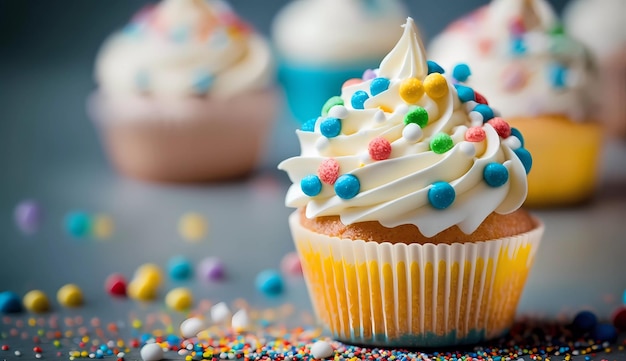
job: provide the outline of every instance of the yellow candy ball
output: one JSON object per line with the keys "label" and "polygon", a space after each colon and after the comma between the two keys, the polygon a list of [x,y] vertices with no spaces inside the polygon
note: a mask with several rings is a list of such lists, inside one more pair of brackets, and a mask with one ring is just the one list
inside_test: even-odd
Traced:
{"label": "yellow candy ball", "polygon": [[444,97],[448,92],[448,86],[447,81],[444,76],[439,73],[430,73],[425,79],[423,84],[425,92],[430,98],[434,99],[438,99]]}
{"label": "yellow candy ball", "polygon": [[67,284],[60,288],[57,293],[57,299],[60,304],[65,307],[77,307],[83,304],[83,297],[81,289],[77,285],[73,284]]}
{"label": "yellow candy ball", "polygon": [[419,79],[415,78],[410,78],[403,81],[400,85],[399,92],[401,97],[406,103],[413,104],[417,103],[420,100],[424,93],[424,87],[422,83]]}
{"label": "yellow candy ball", "polygon": [[32,290],[25,294],[23,298],[23,304],[26,309],[31,312],[36,313],[43,313],[49,310],[50,306],[48,298],[42,291],[38,290]]}
{"label": "yellow candy ball", "polygon": [[113,219],[109,215],[103,214],[97,214],[94,218],[92,225],[92,231],[94,236],[100,239],[106,239],[111,237],[114,231],[114,226]]}
{"label": "yellow candy ball", "polygon": [[130,298],[141,301],[151,301],[156,299],[158,291],[158,287],[153,283],[146,279],[133,279],[127,286],[127,293]]}
{"label": "yellow candy ball", "polygon": [[193,296],[190,289],[183,287],[173,289],[166,294],[165,301],[166,305],[170,308],[177,311],[183,311],[187,310],[191,308],[193,304]]}
{"label": "yellow candy ball", "polygon": [[187,213],[180,218],[179,225],[179,232],[182,237],[187,240],[192,241],[197,241],[205,237],[207,230],[208,226],[205,218],[201,215],[197,213]]}
{"label": "yellow candy ball", "polygon": [[162,280],[163,278],[161,269],[158,265],[151,263],[147,263],[142,265],[135,271],[134,278],[136,280],[140,280],[144,283],[147,283],[147,286],[156,289],[161,286]]}

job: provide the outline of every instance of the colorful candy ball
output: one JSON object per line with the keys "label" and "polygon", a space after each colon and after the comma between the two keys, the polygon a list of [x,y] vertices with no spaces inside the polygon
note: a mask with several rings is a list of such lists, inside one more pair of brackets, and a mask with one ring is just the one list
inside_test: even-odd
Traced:
{"label": "colorful candy ball", "polygon": [[29,311],[35,313],[42,313],[47,312],[50,308],[50,304],[48,298],[45,293],[39,290],[31,290],[24,295],[23,300],[24,307]]}
{"label": "colorful candy ball", "polygon": [[269,269],[261,272],[256,276],[255,283],[257,289],[264,294],[270,296],[275,296],[281,294],[283,291],[283,280],[279,272],[273,269]]}
{"label": "colorful candy ball", "polygon": [[0,312],[5,314],[12,313],[18,313],[23,311],[22,303],[20,297],[15,293],[11,291],[0,292]]}
{"label": "colorful candy ball", "polygon": [[593,312],[589,311],[582,311],[575,315],[572,324],[573,328],[579,331],[587,332],[593,330],[596,326],[598,322],[597,317]]}
{"label": "colorful candy ball", "polygon": [[184,311],[190,309],[193,305],[193,297],[192,293],[189,288],[183,287],[171,289],[166,295],[165,300],[166,305],[171,309],[178,311]]}
{"label": "colorful candy ball", "polygon": [[209,281],[219,281],[225,278],[225,266],[223,262],[219,258],[215,257],[207,257],[200,262],[198,268],[199,277],[204,280]]}
{"label": "colorful candy ball", "polygon": [[296,252],[290,252],[285,255],[282,259],[280,264],[282,273],[288,275],[302,275],[301,260]]}
{"label": "colorful candy ball", "polygon": [[57,291],[57,300],[63,307],[73,308],[81,306],[83,303],[83,294],[81,289],[77,285],[73,284],[66,284]]}
{"label": "colorful candy ball", "polygon": [[171,279],[179,281],[184,280],[190,279],[193,275],[193,266],[190,261],[190,260],[183,256],[175,256],[170,259],[167,266],[169,275]]}
{"label": "colorful candy ball", "polygon": [[81,211],[74,211],[66,215],[65,220],[65,228],[68,234],[76,238],[82,238],[90,234],[91,228],[91,220],[90,216],[86,213]]}
{"label": "colorful candy ball", "polygon": [[127,284],[125,277],[121,274],[115,273],[107,277],[105,281],[105,288],[106,292],[113,296],[126,296],[126,292]]}
{"label": "colorful candy ball", "polygon": [[140,351],[140,355],[143,361],[158,361],[162,360],[164,356],[164,352],[162,348],[159,344],[155,343],[148,343],[142,347]]}
{"label": "colorful candy ball", "polygon": [[181,237],[189,241],[198,241],[205,237],[207,232],[208,226],[207,222],[201,214],[192,212],[183,215],[180,219],[178,226],[179,232]]}
{"label": "colorful candy ball", "polygon": [[39,230],[43,216],[43,212],[40,205],[36,201],[30,200],[26,200],[19,203],[16,207],[14,213],[15,222],[17,226],[23,233],[27,234],[31,234],[35,233]]}

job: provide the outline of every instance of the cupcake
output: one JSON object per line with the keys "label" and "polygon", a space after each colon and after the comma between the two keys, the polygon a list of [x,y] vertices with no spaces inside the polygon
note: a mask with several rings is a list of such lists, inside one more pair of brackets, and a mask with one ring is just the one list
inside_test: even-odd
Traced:
{"label": "cupcake", "polygon": [[278,93],[273,85],[273,63],[270,46],[222,2],[198,0],[165,0],[155,5],[141,10],[124,29],[112,35],[101,48],[96,61],[96,80],[99,88],[89,99],[88,109],[98,128],[105,148],[113,164],[123,173],[137,178],[156,181],[185,182],[233,179],[249,174],[258,164],[275,117]]}
{"label": "cupcake", "polygon": [[363,69],[376,67],[381,58],[392,48],[401,32],[396,25],[404,20],[406,12],[403,6],[396,0],[296,0],[291,2],[276,15],[272,25],[272,35],[279,60],[279,80],[284,89],[290,111],[297,120],[304,122],[314,116],[327,99],[333,95],[346,79],[363,76]]}
{"label": "cupcake", "polygon": [[[469,87],[455,87],[452,81],[443,76],[439,65],[427,60],[413,20],[408,18],[402,35],[396,45],[375,70],[373,79],[348,81],[334,103],[296,132],[301,144],[301,154],[283,161],[277,167],[287,172],[292,183],[286,195],[286,206],[297,208],[288,219],[316,315],[335,337],[346,342],[393,347],[444,346],[474,343],[503,335],[512,325],[517,305],[539,244],[543,229],[542,223],[520,207],[527,195],[527,175],[533,159],[522,145],[520,133],[512,130],[504,119],[493,116],[491,106],[470,101],[474,93]],[[485,113],[483,120],[471,115],[473,111]]]}
{"label": "cupcake", "polygon": [[600,88],[596,94],[599,105],[597,109],[601,114],[600,118],[607,130],[607,134],[626,140],[626,87],[626,27],[624,23],[624,14],[626,14],[626,2],[622,0],[576,0],[568,3],[564,11],[564,24],[569,33],[584,44],[590,51],[599,67],[599,80]]}
{"label": "cupcake", "polygon": [[598,176],[599,155],[602,142],[602,129],[597,120],[598,113],[593,101],[596,88],[596,69],[585,48],[565,33],[549,5],[542,0],[493,0],[490,4],[454,23],[431,42],[429,49],[430,57],[451,72],[456,81],[479,90],[481,94],[495,104],[510,124],[524,133],[528,150],[536,155],[534,170],[529,176],[529,192],[526,205],[535,207],[566,206],[577,204],[592,199]]}

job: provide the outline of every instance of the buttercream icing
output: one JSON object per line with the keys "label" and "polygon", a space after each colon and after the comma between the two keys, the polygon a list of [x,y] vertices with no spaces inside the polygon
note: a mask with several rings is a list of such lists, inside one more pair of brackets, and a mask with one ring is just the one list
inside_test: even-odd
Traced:
{"label": "buttercream icing", "polygon": [[499,108],[504,116],[509,117],[540,115],[565,115],[574,120],[583,120],[589,117],[593,103],[589,95],[593,93],[595,69],[583,45],[566,34],[550,6],[543,0],[492,0],[490,4],[455,22],[429,44],[430,57],[447,69],[451,69],[458,64],[463,63],[471,66],[472,74],[466,81],[468,85],[478,89]]}
{"label": "buttercream icing", "polygon": [[160,96],[175,96],[206,95],[226,97],[242,92],[266,87],[273,81],[272,71],[273,63],[270,49],[266,41],[239,18],[225,3],[215,0],[164,0],[156,5],[147,7],[138,13],[124,29],[112,35],[105,43],[99,54],[96,65],[96,77],[101,90],[108,94],[131,94],[142,93]]}
{"label": "buttercream icing", "polygon": [[278,167],[286,172],[292,182],[286,196],[286,205],[292,207],[306,207],[306,217],[338,215],[345,225],[365,221],[378,221],[387,228],[412,223],[428,238],[455,225],[468,234],[473,232],[491,212],[509,213],[519,208],[526,198],[527,176],[531,163],[530,154],[524,149],[521,135],[495,114],[480,95],[468,87],[453,84],[452,79],[443,77],[437,64],[426,60],[425,52],[413,20],[408,17],[399,41],[375,70],[366,73],[365,79],[353,79],[345,83],[340,96],[329,99],[320,116],[306,123],[296,132],[301,145],[301,154],[283,161]]}

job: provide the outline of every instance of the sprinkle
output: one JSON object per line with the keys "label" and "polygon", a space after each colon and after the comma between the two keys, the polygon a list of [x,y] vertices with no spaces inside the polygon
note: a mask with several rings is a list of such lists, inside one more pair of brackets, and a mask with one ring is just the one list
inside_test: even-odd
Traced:
{"label": "sprinkle", "polygon": [[447,133],[440,132],[431,138],[430,143],[430,147],[433,152],[437,154],[442,154],[453,148],[454,142],[452,138]]}
{"label": "sprinkle", "polygon": [[333,185],[339,176],[340,166],[336,160],[332,158],[328,158],[323,161],[318,167],[317,172],[319,179],[324,183],[331,185]]}
{"label": "sprinkle", "polygon": [[483,128],[478,126],[476,126],[468,128],[465,134],[465,140],[471,142],[479,142],[483,141],[486,137],[486,134]]}
{"label": "sprinkle", "polygon": [[483,116],[483,122],[486,122],[490,120],[495,116],[493,111],[492,108],[487,105],[483,104],[477,104],[473,111],[478,112]]}
{"label": "sprinkle", "polygon": [[530,153],[525,148],[521,147],[519,148],[514,150],[514,152],[518,157],[521,161],[524,167],[527,174],[530,172],[532,165],[532,157]]}
{"label": "sprinkle", "polygon": [[169,259],[167,264],[168,272],[170,278],[177,281],[190,279],[193,274],[193,267],[191,263],[185,256],[179,255],[180,256],[175,256]]}
{"label": "sprinkle", "polygon": [[191,308],[193,304],[193,297],[192,293],[188,288],[184,287],[179,287],[171,290],[167,293],[165,299],[165,303],[170,309],[178,311],[183,311],[187,310]]}
{"label": "sprinkle", "polygon": [[454,84],[455,88],[456,88],[459,100],[464,103],[470,101],[474,101],[475,99],[474,92],[472,88],[465,86],[457,84]]}
{"label": "sprinkle", "polygon": [[511,39],[511,53],[515,56],[523,55],[527,50],[526,45],[523,38],[519,37],[518,37]]}
{"label": "sprinkle", "polygon": [[399,93],[401,97],[406,103],[411,104],[415,104],[420,100],[424,93],[424,88],[422,83],[419,79],[415,78],[410,78],[402,81],[401,85],[400,83]]}
{"label": "sprinkle", "polygon": [[550,83],[555,89],[561,89],[565,88],[567,84],[567,80],[568,70],[567,68],[560,64],[550,64],[548,68],[548,75]]}
{"label": "sprinkle", "polygon": [[90,217],[87,213],[80,211],[75,211],[67,214],[65,218],[65,228],[69,235],[77,238],[81,238],[86,236],[89,234],[91,226],[91,221]]}
{"label": "sprinkle", "polygon": [[218,281],[224,279],[225,275],[225,266],[223,262],[219,258],[215,257],[207,257],[200,261],[198,268],[198,273],[200,278],[206,281]]}
{"label": "sprinkle", "polygon": [[308,175],[303,178],[300,182],[300,186],[303,193],[309,197],[313,197],[317,195],[321,192],[322,188],[322,183],[320,179],[317,175]]}
{"label": "sprinkle", "polygon": [[24,307],[29,311],[35,313],[43,313],[49,310],[50,306],[48,298],[45,293],[39,290],[32,290],[24,295],[23,300]]}
{"label": "sprinkle", "polygon": [[354,109],[364,109],[364,105],[365,101],[369,98],[369,96],[366,92],[362,90],[358,90],[352,95],[351,100],[351,104]]}
{"label": "sprinkle", "polygon": [[424,90],[429,97],[433,99],[438,99],[442,98],[448,94],[448,85],[447,81],[444,76],[439,73],[433,73],[428,75],[425,79],[423,84]]}
{"label": "sprinkle", "polygon": [[345,174],[340,176],[337,180],[334,185],[334,189],[337,196],[343,199],[350,199],[355,197],[359,193],[360,189],[360,183],[359,179],[355,176],[351,174]]}
{"label": "sprinkle", "polygon": [[301,130],[307,132],[313,132],[317,119],[318,118],[312,118],[302,123]]}
{"label": "sprinkle", "polygon": [[494,118],[488,121],[487,123],[491,125],[496,131],[501,138],[508,138],[511,134],[511,128],[509,124],[503,119],[499,117],[494,117]]}
{"label": "sprinkle", "polygon": [[160,345],[153,343],[148,343],[141,348],[140,353],[141,358],[145,361],[158,361],[162,360],[164,356],[164,352]]}
{"label": "sprinkle", "polygon": [[420,126],[420,128],[424,128],[428,123],[429,118],[428,113],[423,107],[419,106],[413,106],[409,108],[409,112],[404,116],[404,124],[407,125],[412,123]]}
{"label": "sprinkle", "polygon": [[445,73],[444,69],[437,63],[431,60],[428,60],[427,63],[428,70],[428,74],[438,73],[443,74]]}
{"label": "sprinkle", "polygon": [[428,192],[428,199],[430,203],[434,208],[439,209],[444,209],[450,206],[454,202],[455,196],[455,190],[449,183],[440,181],[440,182],[434,182]]}
{"label": "sprinkle", "polygon": [[320,130],[323,135],[328,138],[332,138],[338,136],[341,132],[342,127],[340,119],[336,118],[326,118],[321,122],[320,126]]}
{"label": "sprinkle", "polygon": [[407,142],[411,143],[415,143],[421,139],[423,135],[423,133],[420,126],[414,123],[408,123],[404,128],[402,132],[403,137]]}
{"label": "sprinkle", "polygon": [[0,312],[5,314],[22,312],[23,308],[22,307],[22,303],[19,296],[15,293],[11,291],[0,292]]}
{"label": "sprinkle", "polygon": [[464,63],[461,63],[456,65],[453,69],[453,76],[456,80],[460,82],[464,82],[468,79],[471,74],[471,71],[468,65]]}
{"label": "sprinkle", "polygon": [[330,98],[323,105],[321,114],[322,116],[326,116],[331,108],[337,105],[344,105],[344,103],[343,99],[339,96],[334,96]]}
{"label": "sprinkle", "polygon": [[290,252],[283,256],[280,264],[281,268],[281,272],[288,275],[297,276],[302,276],[302,270],[301,261],[299,255],[295,252]]}
{"label": "sprinkle", "polygon": [[105,283],[105,288],[106,292],[113,296],[126,296],[126,285],[127,283],[125,278],[122,274],[118,273],[113,273],[106,278]]}
{"label": "sprinkle", "polygon": [[188,241],[198,241],[204,238],[206,235],[208,227],[207,221],[205,219],[200,213],[190,212],[183,215],[180,219],[178,225],[178,229],[180,236],[184,239]]}
{"label": "sprinkle", "polygon": [[373,79],[370,85],[370,92],[372,96],[375,96],[387,90],[389,87],[390,82],[389,79],[388,79],[380,77],[378,78]]}
{"label": "sprinkle", "polygon": [[507,183],[509,177],[509,173],[507,168],[503,165],[499,163],[493,162],[486,165],[483,171],[483,178],[488,185],[492,187],[499,187]]}
{"label": "sprinkle", "polygon": [[261,272],[256,276],[255,283],[257,290],[268,296],[275,296],[282,293],[284,287],[282,278],[279,272],[272,269],[268,269]]}
{"label": "sprinkle", "polygon": [[391,153],[392,149],[390,142],[386,139],[382,137],[376,137],[370,141],[368,147],[368,151],[371,158],[378,161],[388,159]]}
{"label": "sprinkle", "polygon": [[14,216],[15,222],[19,230],[26,234],[32,234],[36,233],[39,229],[43,216],[43,212],[38,202],[31,200],[26,200],[19,203],[16,207],[14,212]]}
{"label": "sprinkle", "polygon": [[60,288],[57,292],[57,300],[61,305],[65,307],[72,308],[80,306],[83,304],[83,296],[82,291],[77,285],[73,284],[66,284]]}

